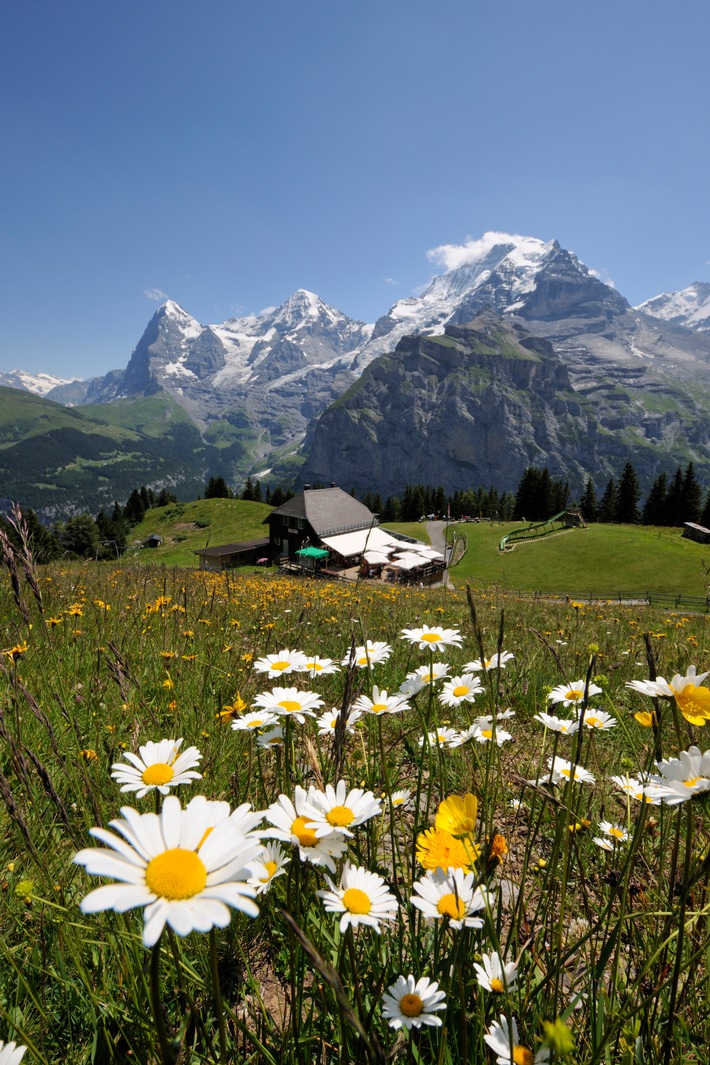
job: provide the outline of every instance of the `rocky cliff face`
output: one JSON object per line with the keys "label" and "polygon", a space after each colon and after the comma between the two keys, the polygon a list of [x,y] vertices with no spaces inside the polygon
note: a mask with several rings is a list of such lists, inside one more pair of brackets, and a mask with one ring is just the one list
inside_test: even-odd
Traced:
{"label": "rocky cliff face", "polygon": [[708,454],[709,434],[701,401],[690,408],[680,392],[665,395],[661,404],[651,391],[648,404],[643,403],[641,390],[607,382],[599,390],[575,391],[568,367],[550,342],[490,311],[482,311],[469,323],[447,326],[442,336],[402,338],[393,354],[380,357],[369,365],[358,382],[315,421],[305,443],[306,461],[302,471],[303,481],[326,483],[335,481],[363,491],[377,487],[383,495],[399,493],[406,483],[442,484],[445,490],[491,484],[502,490],[514,490],[526,466],[548,466],[553,475],[567,477],[576,492],[590,472],[597,479],[618,475],[620,463],[631,457],[642,478],[671,463],[669,451],[705,456],[702,464],[709,474]]}

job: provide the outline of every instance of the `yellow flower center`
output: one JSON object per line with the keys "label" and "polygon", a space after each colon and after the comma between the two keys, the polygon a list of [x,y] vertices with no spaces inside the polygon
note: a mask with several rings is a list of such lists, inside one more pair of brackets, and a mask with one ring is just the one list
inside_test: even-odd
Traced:
{"label": "yellow flower center", "polygon": [[431,643],[438,642],[442,640],[442,635],[432,632],[427,633],[423,633],[421,636],[421,641]]}
{"label": "yellow flower center", "polygon": [[492,978],[490,982],[490,986],[492,991],[499,993],[504,993],[505,987],[502,981],[498,978]]}
{"label": "yellow flower center", "polygon": [[277,863],[271,861],[267,861],[263,863],[265,868],[267,872],[267,875],[259,879],[261,883],[266,883],[272,878],[275,873],[277,869]]}
{"label": "yellow flower center", "polygon": [[579,689],[569,689],[565,694],[565,699],[572,701],[578,701],[582,700],[584,695],[584,691]]}
{"label": "yellow flower center", "polygon": [[512,1060],[515,1065],[534,1065],[534,1058],[532,1052],[527,1048],[519,1044],[513,1047],[513,1050]]}
{"label": "yellow flower center", "polygon": [[326,819],[331,826],[336,827],[347,827],[354,821],[354,812],[349,808],[343,805],[339,805],[332,808],[326,815]]}
{"label": "yellow flower center", "polygon": [[247,728],[259,728],[262,724],[262,719],[253,719],[247,723]]}
{"label": "yellow flower center", "polygon": [[624,839],[625,834],[623,830],[613,826],[609,828],[608,833],[612,836],[618,839]]}
{"label": "yellow flower center", "polygon": [[399,1006],[402,1014],[407,1017],[419,1017],[423,1011],[424,1006],[423,1001],[420,996],[415,993],[406,994],[400,999]]}
{"label": "yellow flower center", "polygon": [[383,703],[373,703],[370,711],[374,714],[378,714],[387,710],[387,704]]}
{"label": "yellow flower center", "polygon": [[291,831],[297,838],[301,847],[311,847],[316,846],[318,840],[314,830],[306,827],[307,823],[304,817],[299,816],[294,821],[291,827]]}
{"label": "yellow flower center", "polygon": [[466,910],[465,904],[460,897],[453,893],[449,893],[442,896],[437,903],[437,910],[443,916],[448,916],[453,919],[460,920],[464,917]]}
{"label": "yellow flower center", "polygon": [[493,734],[492,729],[483,729],[482,731],[481,729],[481,734],[484,738],[489,739],[491,739]]}
{"label": "yellow flower center", "polygon": [[286,660],[280,660],[280,661],[273,663],[271,669],[281,671],[288,669],[290,665],[290,662]]}
{"label": "yellow flower center", "polygon": [[358,915],[363,914],[369,914],[371,911],[371,901],[368,895],[362,890],[355,888],[349,888],[344,892],[342,901],[345,907],[350,913]]}
{"label": "yellow flower center", "polygon": [[699,777],[694,778],[683,781],[684,785],[689,788],[694,786],[703,778]]}
{"label": "yellow flower center", "polygon": [[172,767],[165,763],[154,763],[146,768],[142,775],[142,779],[145,784],[157,786],[167,784],[173,779],[174,773]]}
{"label": "yellow flower center", "polygon": [[368,661],[369,661],[367,656],[361,656],[361,657],[357,659],[357,665],[360,666],[364,666],[368,665]]}
{"label": "yellow flower center", "polygon": [[301,708],[299,702],[294,700],[283,700],[277,705],[284,709],[288,713],[292,713],[297,712]]}
{"label": "yellow flower center", "polygon": [[593,727],[599,728],[603,726],[603,722],[600,718],[593,716],[585,716],[585,722],[588,726]]}
{"label": "yellow flower center", "polygon": [[156,896],[170,900],[182,900],[192,898],[204,889],[207,877],[206,867],[195,851],[178,848],[173,848],[160,853],[148,863],[145,876],[147,886]]}
{"label": "yellow flower center", "polygon": [[468,686],[464,685],[459,685],[454,688],[452,693],[454,697],[460,698],[466,695],[470,690]]}
{"label": "yellow flower center", "polygon": [[323,666],[319,663],[311,662],[306,663],[306,668],[310,670],[317,671],[322,671]]}

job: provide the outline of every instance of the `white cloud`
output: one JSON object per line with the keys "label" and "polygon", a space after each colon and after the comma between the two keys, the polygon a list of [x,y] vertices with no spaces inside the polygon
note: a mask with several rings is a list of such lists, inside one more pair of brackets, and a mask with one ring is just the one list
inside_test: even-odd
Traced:
{"label": "white cloud", "polygon": [[475,240],[468,235],[464,244],[447,244],[436,247],[427,251],[427,257],[431,262],[444,267],[447,272],[468,264],[479,261],[487,255],[495,245],[509,243],[518,244],[526,240],[525,237],[498,232],[486,232],[482,238]]}
{"label": "white cloud", "polygon": [[272,313],[277,310],[277,306],[273,305],[274,306],[268,306],[261,309],[258,313],[259,317],[267,315]]}
{"label": "white cloud", "polygon": [[589,272],[592,276],[601,281],[605,284],[615,289],[616,289],[616,284],[609,276],[606,268],[598,269],[588,268]]}
{"label": "white cloud", "polygon": [[144,291],[144,295],[149,299],[160,302],[169,298],[168,295],[158,288],[149,288]]}
{"label": "white cloud", "polygon": [[390,277],[384,277],[383,280],[385,284],[393,286],[398,286],[399,282],[395,279]]}

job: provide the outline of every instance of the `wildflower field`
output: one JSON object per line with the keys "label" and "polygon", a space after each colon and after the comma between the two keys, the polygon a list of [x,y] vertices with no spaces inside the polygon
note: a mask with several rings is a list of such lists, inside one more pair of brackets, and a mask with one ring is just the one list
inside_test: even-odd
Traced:
{"label": "wildflower field", "polygon": [[517,600],[470,589],[412,590],[97,564],[36,569],[27,551],[8,553],[0,594],[0,788],[1,794],[0,1062],[42,1063],[328,1063],[405,1061],[427,1063],[571,1061],[585,1065],[707,1061],[710,1008],[708,908],[710,758],[703,735],[710,710],[708,619],[631,607]]}

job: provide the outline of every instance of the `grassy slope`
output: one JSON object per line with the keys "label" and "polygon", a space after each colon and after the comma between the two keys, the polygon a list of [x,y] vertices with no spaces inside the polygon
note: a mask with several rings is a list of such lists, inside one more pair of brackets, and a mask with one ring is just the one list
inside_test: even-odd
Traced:
{"label": "grassy slope", "polygon": [[610,595],[620,592],[680,593],[697,596],[706,595],[708,579],[703,570],[703,562],[710,563],[710,548],[682,538],[680,529],[634,526],[593,525],[583,530],[570,530],[552,538],[518,547],[504,554],[498,553],[498,544],[505,533],[519,527],[519,523],[495,524],[482,523],[456,526],[457,535],[464,534],[468,541],[468,552],[451,573],[454,584],[468,580],[479,586],[494,586],[514,590],[577,594],[591,591]]}
{"label": "grassy slope", "polygon": [[163,536],[163,545],[154,549],[135,549],[141,562],[194,567],[198,564],[194,551],[205,547],[268,537],[268,526],[262,523],[272,508],[264,504],[231,499],[207,499],[185,504],[175,504],[151,509],[146,515],[144,521],[133,529],[129,537],[130,552],[152,534]]}

